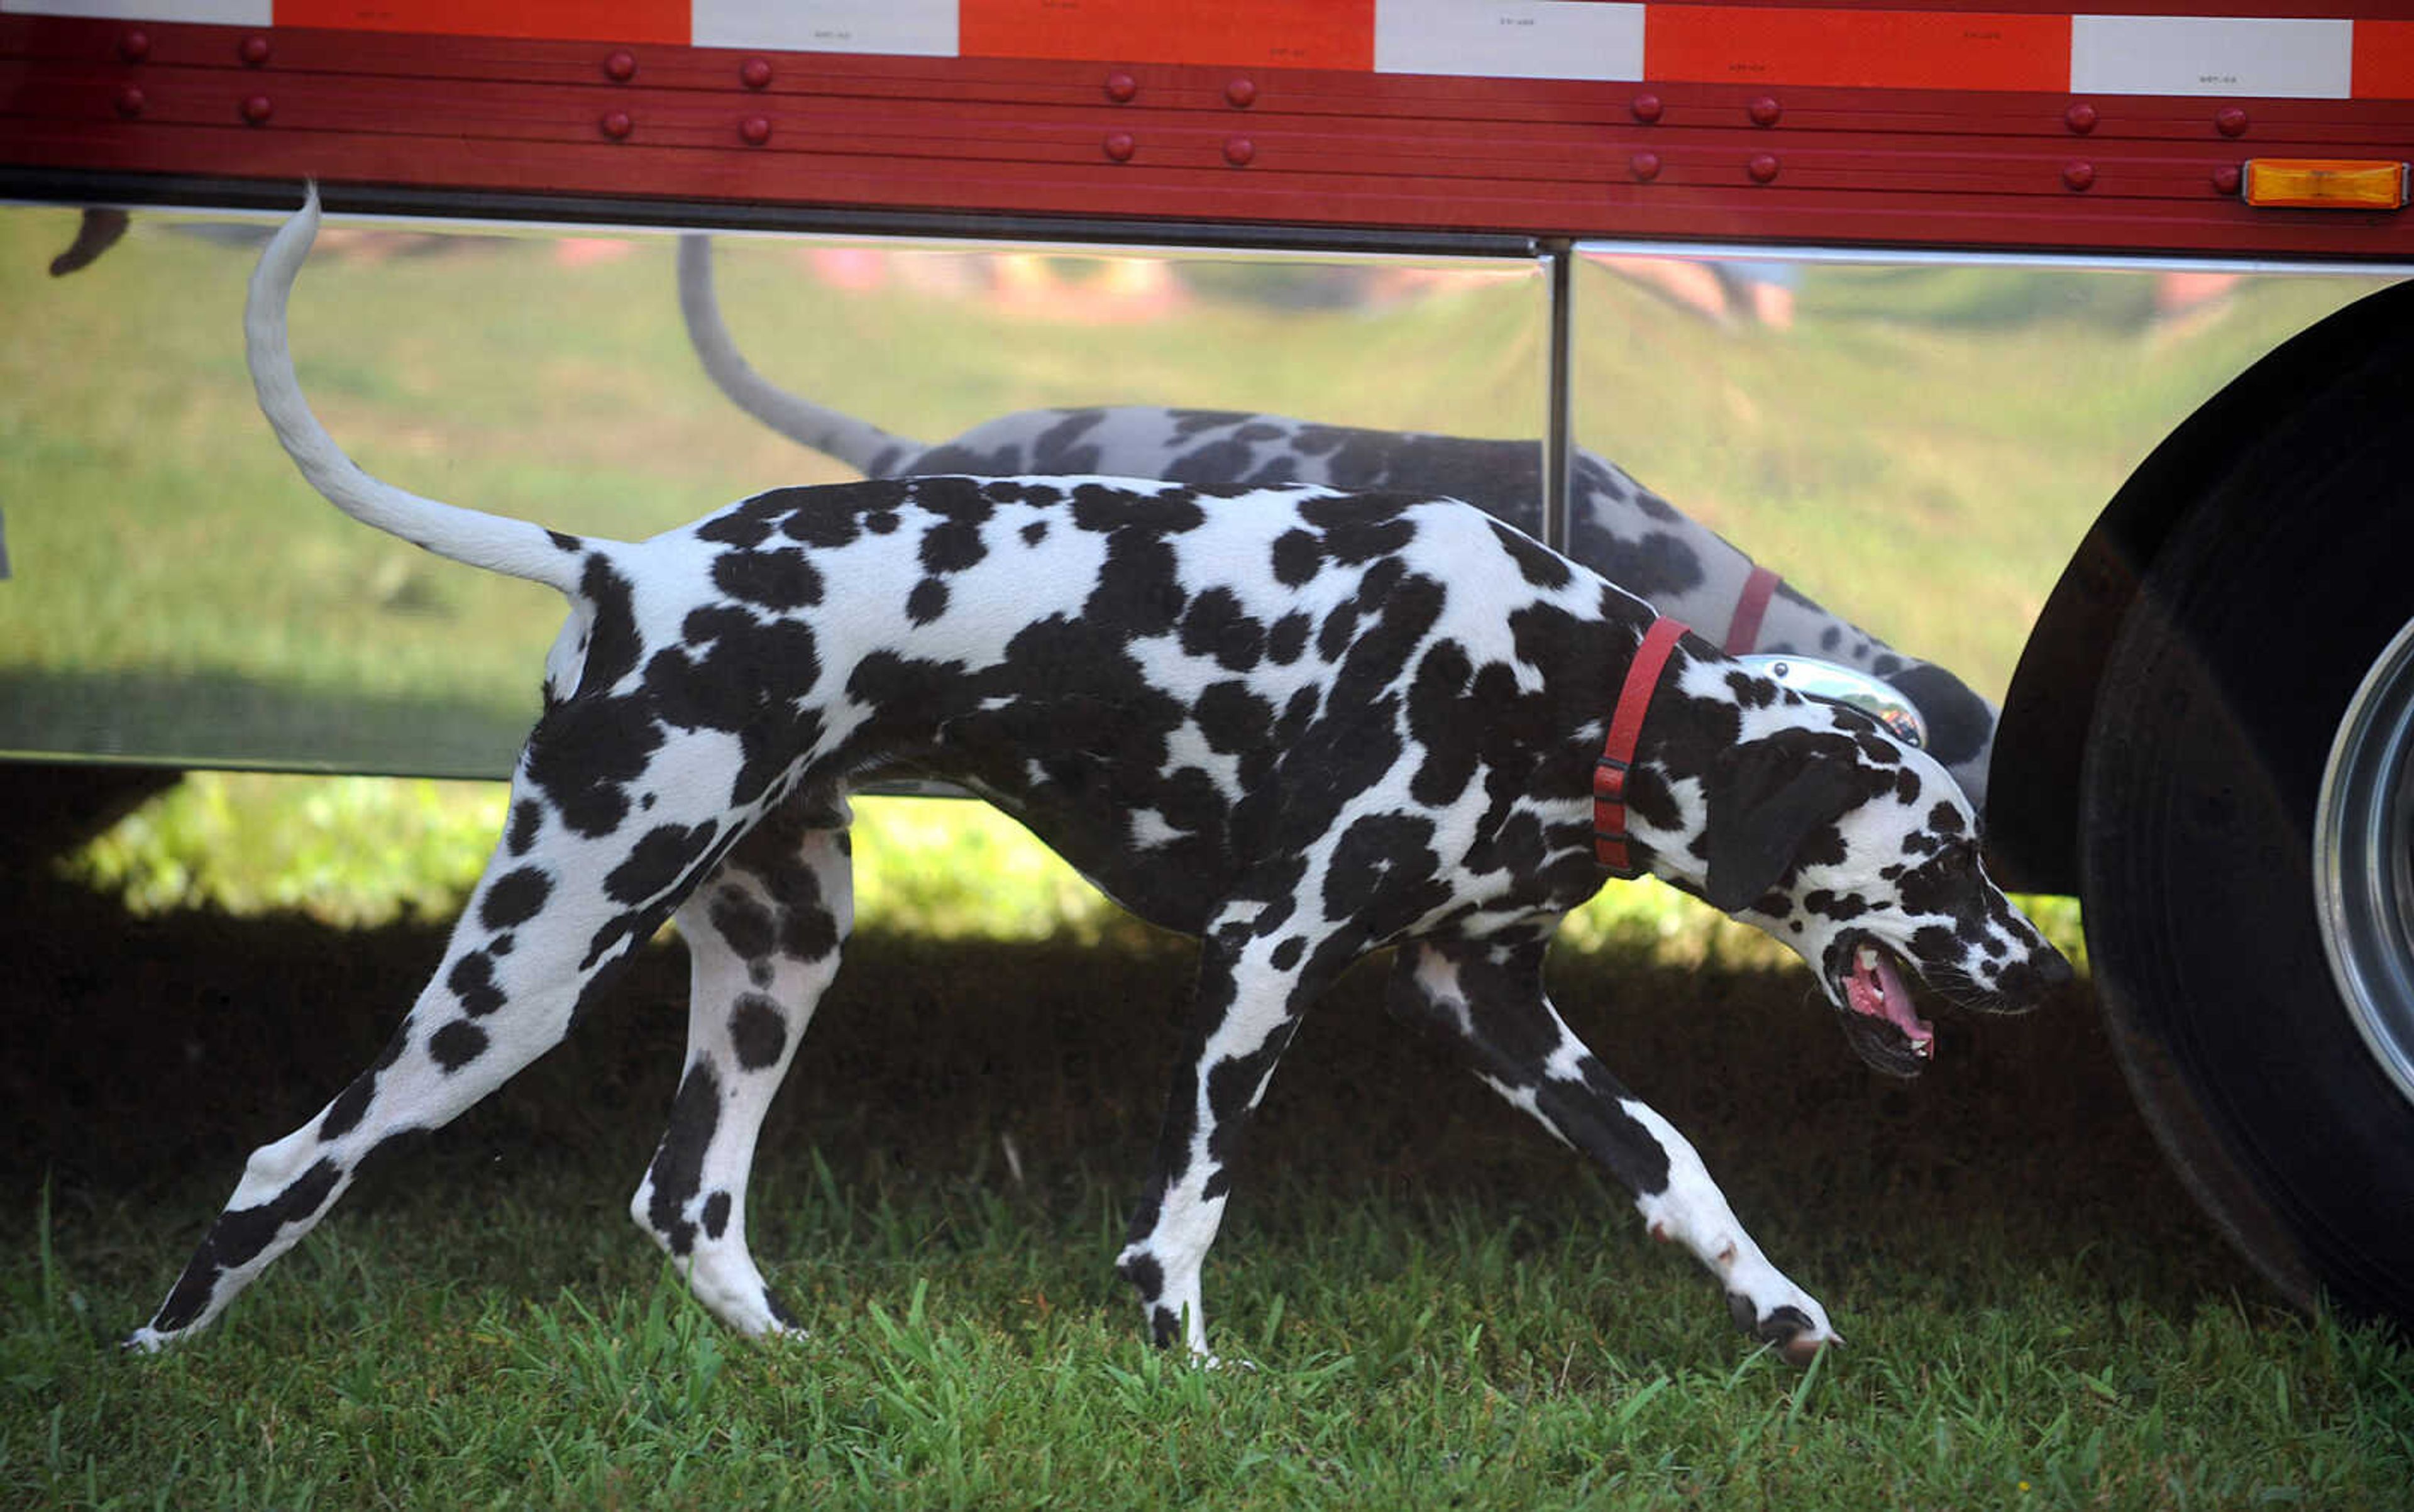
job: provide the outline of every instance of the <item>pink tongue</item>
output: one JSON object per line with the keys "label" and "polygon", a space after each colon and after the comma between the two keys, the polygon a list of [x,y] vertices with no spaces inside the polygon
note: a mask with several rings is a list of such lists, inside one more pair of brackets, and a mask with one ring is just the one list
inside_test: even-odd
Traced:
{"label": "pink tongue", "polygon": [[1845,984],[1848,1006],[1855,1011],[1886,1021],[1904,1032],[1917,1054],[1930,1054],[1933,1039],[1933,1026],[1913,1013],[1910,996],[1887,956],[1882,951],[1874,952],[1874,967],[1863,967],[1856,951],[1854,968]]}

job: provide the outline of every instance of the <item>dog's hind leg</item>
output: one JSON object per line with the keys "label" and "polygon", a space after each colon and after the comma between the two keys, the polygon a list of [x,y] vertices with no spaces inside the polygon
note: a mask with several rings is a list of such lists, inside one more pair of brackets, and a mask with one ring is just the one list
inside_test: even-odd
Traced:
{"label": "dog's hind leg", "polygon": [[442,962],[378,1060],[306,1124],[250,1155],[242,1179],[152,1321],[127,1340],[130,1347],[150,1351],[203,1326],[272,1262],[308,1233],[368,1162],[407,1136],[438,1129],[467,1110],[565,1037],[578,1010],[604,989],[683,894],[689,877],[708,869],[716,847],[736,843],[728,814],[717,811],[676,815],[662,801],[641,825],[602,835],[577,833],[540,792],[523,766],[506,834],[453,932]]}
{"label": "dog's hind leg", "polygon": [[1254,907],[1226,916],[1202,940],[1193,1026],[1176,1076],[1152,1172],[1116,1266],[1138,1289],[1156,1343],[1169,1346],[1181,1340],[1194,1356],[1211,1364],[1200,1292],[1200,1269],[1222,1216],[1242,1136],[1308,1000],[1354,951],[1308,949],[1314,942],[1300,935],[1260,936],[1253,925]]}
{"label": "dog's hind leg", "polygon": [[1595,1159],[1635,1195],[1637,1208],[1653,1237],[1681,1243],[1721,1281],[1735,1320],[1747,1333],[1779,1347],[1795,1364],[1803,1364],[1835,1335],[1821,1305],[1771,1264],[1737,1220],[1692,1146],[1661,1115],[1628,1093],[1562,1021],[1543,992],[1541,969],[1547,938],[1520,936],[1480,940],[1423,941],[1401,949],[1390,989],[1390,1006],[1399,1016],[1438,1029],[1466,1051],[1477,1076],[1569,1145]]}
{"label": "dog's hind leg", "polygon": [[690,1025],[685,1071],[665,1134],[631,1205],[632,1216],[676,1259],[698,1298],[723,1323],[751,1335],[795,1327],[795,1319],[768,1289],[746,1244],[746,1189],[760,1125],[821,996],[834,976],[853,918],[849,845],[843,828],[815,828],[824,820],[842,827],[844,814],[806,816],[784,810],[761,822],[674,915],[691,955]]}

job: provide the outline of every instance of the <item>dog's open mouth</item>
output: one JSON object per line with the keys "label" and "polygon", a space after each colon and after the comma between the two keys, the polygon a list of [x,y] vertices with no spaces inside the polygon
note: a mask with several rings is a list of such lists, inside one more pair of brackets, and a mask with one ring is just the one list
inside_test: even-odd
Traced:
{"label": "dog's open mouth", "polygon": [[1912,1054],[1924,1059],[1933,1055],[1934,1027],[1914,1010],[1911,995],[1895,967],[1888,952],[1865,936],[1852,942],[1848,969],[1840,975],[1845,1006],[1852,1012],[1890,1025],[1905,1039]]}

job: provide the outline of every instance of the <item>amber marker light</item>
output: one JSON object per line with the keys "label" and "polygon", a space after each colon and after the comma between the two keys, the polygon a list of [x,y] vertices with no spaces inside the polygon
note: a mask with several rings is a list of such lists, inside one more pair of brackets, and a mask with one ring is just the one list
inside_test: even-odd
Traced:
{"label": "amber marker light", "polygon": [[2403,162],[2335,159],[2258,158],[2245,161],[2240,193],[2247,203],[2256,206],[2397,210],[2407,202],[2407,165]]}

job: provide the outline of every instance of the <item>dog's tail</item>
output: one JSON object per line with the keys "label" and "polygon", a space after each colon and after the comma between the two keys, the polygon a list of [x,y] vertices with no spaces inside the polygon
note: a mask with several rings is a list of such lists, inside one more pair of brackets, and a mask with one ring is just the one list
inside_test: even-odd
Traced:
{"label": "dog's tail", "polygon": [[721,316],[714,284],[709,236],[693,233],[681,236],[678,255],[678,294],[691,342],[710,380],[743,412],[789,440],[835,458],[872,478],[892,475],[899,462],[926,449],[923,443],[900,436],[774,385],[754,370],[738,351]]}
{"label": "dog's tail", "polygon": [[292,286],[321,222],[319,198],[313,183],[302,208],[271,238],[251,278],[246,310],[246,354],[258,402],[282,444],[306,480],[348,516],[459,562],[546,584],[575,598],[586,543],[533,523],[466,509],[410,494],[368,475],[345,455],[318,421],[302,395],[289,349],[286,312]]}

